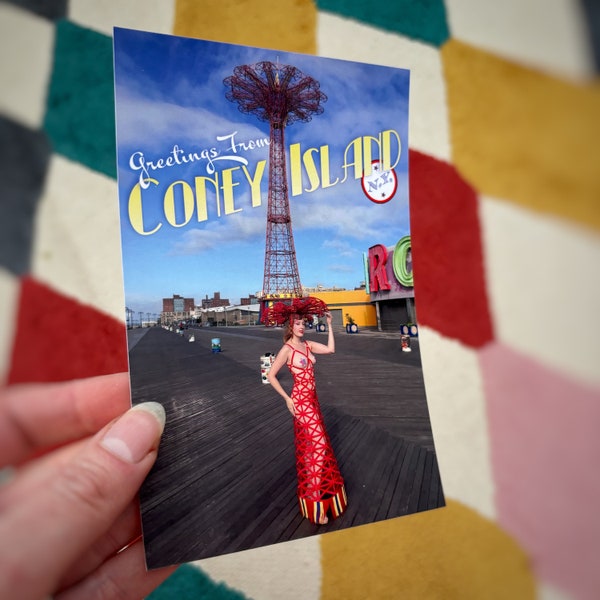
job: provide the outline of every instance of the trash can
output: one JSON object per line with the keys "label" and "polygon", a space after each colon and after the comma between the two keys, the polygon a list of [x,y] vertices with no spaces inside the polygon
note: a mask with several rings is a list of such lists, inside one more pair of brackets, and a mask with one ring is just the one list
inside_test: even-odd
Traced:
{"label": "trash can", "polygon": [[212,338],[211,341],[211,348],[213,353],[221,352],[221,342],[220,338]]}
{"label": "trash can", "polygon": [[275,354],[268,352],[260,356],[261,379],[263,384],[270,384],[269,379],[268,381],[267,375],[275,359]]}
{"label": "trash can", "polygon": [[402,335],[401,338],[401,348],[403,352],[411,352],[410,343],[410,336],[408,335]]}

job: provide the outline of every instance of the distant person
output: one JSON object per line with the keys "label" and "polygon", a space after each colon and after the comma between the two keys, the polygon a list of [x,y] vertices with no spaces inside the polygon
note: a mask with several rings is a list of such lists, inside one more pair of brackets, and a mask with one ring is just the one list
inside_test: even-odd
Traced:
{"label": "distant person", "polygon": [[[286,325],[284,343],[267,375],[269,381],[275,390],[283,397],[294,420],[295,443],[298,483],[298,496],[301,513],[312,522],[321,525],[328,523],[328,513],[334,519],[345,510],[347,502],[343,481],[326,431],[315,388],[314,367],[316,354],[333,354],[335,350],[334,336],[331,325],[332,318],[325,303],[315,298],[295,299],[290,305],[279,302],[266,311],[263,321],[272,325]],[[326,317],[328,328],[328,339],[327,344],[304,340],[305,323],[312,320],[312,314]],[[283,388],[276,377],[283,365],[287,365],[293,377],[294,383],[290,396]]]}

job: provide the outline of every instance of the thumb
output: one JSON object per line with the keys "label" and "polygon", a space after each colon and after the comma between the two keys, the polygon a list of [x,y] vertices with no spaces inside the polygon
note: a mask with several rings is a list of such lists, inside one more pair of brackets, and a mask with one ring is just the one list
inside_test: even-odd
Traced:
{"label": "thumb", "polygon": [[0,539],[4,541],[0,549],[0,597],[12,590],[21,589],[23,598],[38,597],[55,588],[69,565],[106,531],[132,500],[156,459],[158,443],[164,426],[165,416],[163,407],[156,403],[142,403],[131,409],[84,444],[66,460],[54,460],[36,466],[42,473],[32,479],[36,485],[16,479],[11,486],[26,485],[29,489],[22,502],[10,507],[0,520]]}
{"label": "thumb", "polygon": [[125,463],[136,464],[143,460],[147,454],[156,448],[164,427],[166,416],[162,405],[155,402],[149,402],[136,405],[111,426],[102,437],[100,444],[103,448]]}

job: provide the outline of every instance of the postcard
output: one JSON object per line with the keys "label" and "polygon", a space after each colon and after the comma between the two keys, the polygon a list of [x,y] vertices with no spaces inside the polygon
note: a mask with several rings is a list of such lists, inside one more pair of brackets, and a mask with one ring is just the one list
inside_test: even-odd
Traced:
{"label": "postcard", "polygon": [[408,173],[408,120],[410,76],[409,70],[118,28],[114,30],[118,182],[132,402],[158,401],[166,408],[167,422],[157,461],[140,492],[143,535],[148,569],[279,543],[442,507],[444,500],[423,383],[412,267]]}

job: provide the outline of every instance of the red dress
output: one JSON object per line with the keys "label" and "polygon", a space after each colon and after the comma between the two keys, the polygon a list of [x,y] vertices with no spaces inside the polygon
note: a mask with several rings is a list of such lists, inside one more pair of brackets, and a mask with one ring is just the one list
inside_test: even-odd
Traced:
{"label": "red dress", "polygon": [[295,409],[294,427],[298,485],[298,495],[301,513],[313,523],[318,523],[322,515],[329,512],[334,519],[346,509],[347,501],[344,485],[324,424],[316,393],[313,364],[316,358],[310,353],[310,345],[306,342],[306,352],[300,351],[287,344],[293,351],[288,363],[294,382],[291,394]]}

